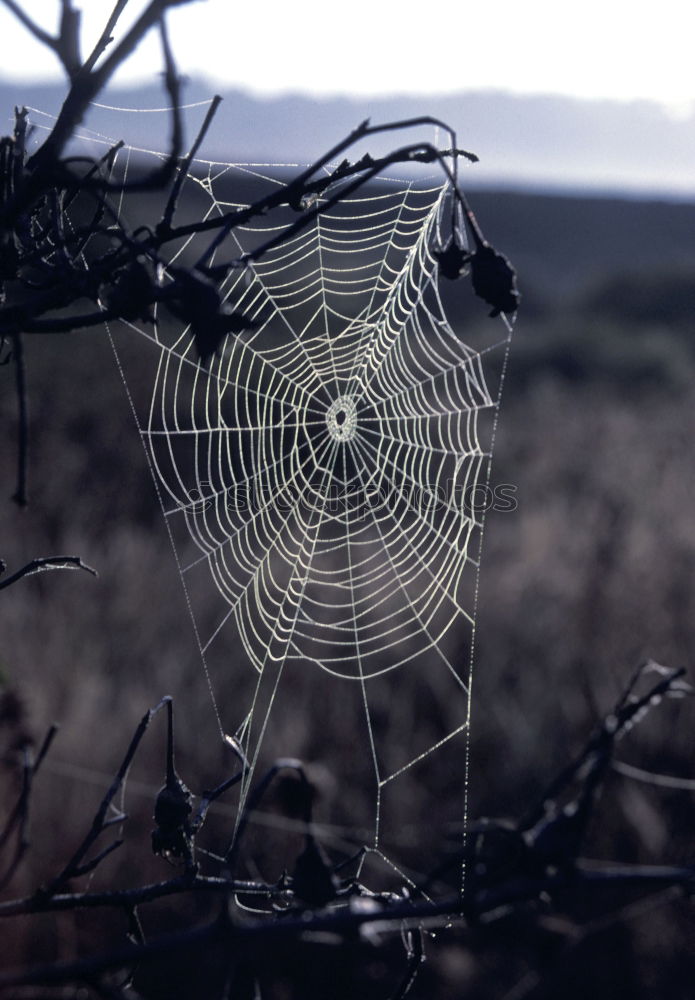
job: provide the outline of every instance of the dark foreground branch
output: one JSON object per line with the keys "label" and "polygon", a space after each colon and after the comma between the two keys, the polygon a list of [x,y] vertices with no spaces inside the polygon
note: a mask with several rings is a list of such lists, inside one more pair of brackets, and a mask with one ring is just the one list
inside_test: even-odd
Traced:
{"label": "dark foreground branch", "polygon": [[687,894],[692,890],[695,868],[622,866],[604,871],[579,868],[571,878],[565,875],[523,880],[517,884],[482,892],[464,905],[459,895],[437,902],[400,902],[369,901],[370,905],[344,905],[341,909],[277,920],[257,920],[239,924],[231,919],[226,909],[221,917],[208,924],[179,933],[166,935],[142,945],[128,945],[77,961],[51,964],[0,974],[0,988],[33,984],[53,985],[91,981],[96,977],[174,954],[199,953],[221,945],[231,957],[243,955],[245,962],[259,961],[272,954],[275,947],[324,935],[329,945],[352,935],[361,928],[376,933],[401,934],[404,928],[434,927],[457,922],[473,926],[483,917],[509,906],[539,899],[545,892],[554,895],[569,889],[576,890],[605,885],[651,888],[679,884]]}
{"label": "dark foreground branch", "polygon": [[[217,876],[201,875],[194,857],[196,840],[210,803],[245,775],[246,759],[235,751],[242,770],[204,796],[193,819],[192,796],[177,774],[174,762],[173,709],[168,697],[144,715],[79,847],[59,875],[32,895],[0,903],[0,918],[107,908],[125,911],[135,922],[137,908],[158,900],[192,893],[212,895],[222,906],[222,916],[201,926],[147,941],[143,938],[76,961],[7,972],[0,976],[0,986],[88,984],[108,988],[110,976],[136,966],[142,968],[162,960],[206,961],[205,956],[221,948],[231,969],[243,967],[252,976],[300,949],[345,947],[358,940],[375,942],[400,936],[406,947],[406,964],[394,996],[403,997],[421,963],[419,931],[449,926],[473,936],[480,927],[492,928],[516,912],[539,916],[550,904],[559,913],[572,913],[572,900],[581,899],[583,909],[604,898],[607,886],[614,900],[617,894],[662,894],[665,888],[688,897],[695,891],[695,865],[635,865],[593,862],[579,855],[589,818],[612,757],[615,742],[665,698],[690,694],[681,670],[670,670],[652,662],[643,665],[574,761],[549,786],[534,809],[515,825],[482,821],[470,830],[466,851],[439,868],[422,886],[393,893],[374,892],[352,879],[341,881],[336,875],[343,865],[331,867],[315,838],[312,810],[312,789],[301,763],[292,759],[280,759],[248,794],[232,847]],[[95,892],[68,891],[68,883],[96,869],[120,841],[115,841],[92,857],[92,850],[101,833],[127,817],[111,808],[153,716],[166,706],[168,721],[166,783],[156,798],[153,849],[185,864],[184,871],[165,881],[140,886]],[[293,871],[272,884],[233,877],[250,819],[277,775],[289,769],[298,775],[305,844]],[[28,806],[33,783],[27,780],[5,831],[20,830],[21,856],[28,846]],[[453,894],[442,876],[465,863],[468,874],[464,894]],[[249,905],[266,910],[263,916],[249,917]],[[579,924],[572,939],[580,940],[585,929]],[[10,869],[16,871],[20,855],[15,856]],[[588,934],[597,921],[586,924]],[[646,690],[636,690],[646,680]]]}

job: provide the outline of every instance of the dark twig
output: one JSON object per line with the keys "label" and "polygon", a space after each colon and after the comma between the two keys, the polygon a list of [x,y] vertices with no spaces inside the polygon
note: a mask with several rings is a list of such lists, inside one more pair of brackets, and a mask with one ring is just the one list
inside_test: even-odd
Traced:
{"label": "dark twig", "polygon": [[188,892],[197,893],[218,893],[225,896],[231,893],[242,893],[246,896],[253,895],[270,898],[278,894],[281,887],[256,881],[199,875],[191,876],[188,872],[165,881],[124,889],[111,889],[100,892],[79,892],[59,893],[49,896],[40,891],[33,895],[0,903],[0,918],[14,917],[19,915],[46,912],[64,912],[78,909],[127,908],[137,907],[156,900]]}
{"label": "dark twig", "polygon": [[39,770],[51,747],[56,736],[59,728],[57,724],[53,723],[49,728],[45,736],[35,760],[33,770],[35,776]]}
{"label": "dark twig", "polygon": [[[399,120],[372,126],[368,118],[347,136],[316,161],[292,182],[292,186],[298,190],[302,188],[317,171],[334,161],[344,152],[358,141],[368,136],[390,131],[402,131],[410,128],[428,125],[439,127],[445,130],[450,137],[452,149],[456,149],[457,144],[455,131],[448,125],[439,119],[429,116],[420,116],[412,118]],[[479,158],[474,154],[461,150],[456,152],[474,162]],[[455,155],[453,164],[457,164]]]}
{"label": "dark twig", "polygon": [[389,1000],[403,1000],[410,991],[417,977],[420,968],[425,959],[423,933],[422,928],[404,930],[404,935],[407,951],[407,965],[402,980]]}
{"label": "dark twig", "polygon": [[207,111],[203,122],[189,152],[181,164],[176,175],[169,198],[157,230],[163,234],[170,232],[172,220],[177,207],[178,201],[182,187],[190,169],[191,164],[201,145],[222,99],[220,95],[215,95]]}
{"label": "dark twig", "polygon": [[[9,330],[20,329],[25,333],[68,333],[75,329],[88,328],[119,317],[118,310],[107,310],[63,317],[37,318],[47,311],[65,306],[75,299],[75,292],[64,286],[50,291],[41,296],[33,296],[28,303],[0,308],[0,325]],[[217,236],[198,261],[198,267],[203,266],[227,233],[232,229],[287,203],[295,181],[250,206],[210,220],[205,220],[174,228],[160,227],[144,239],[127,247],[128,255],[152,253],[171,240],[217,230]],[[359,174],[356,182],[302,216],[291,230],[278,237],[278,243],[289,238],[350,193],[391,165],[403,162],[430,162],[436,159],[444,166],[444,157],[452,155],[451,151],[439,151],[426,145],[405,147],[377,160],[369,160],[368,176],[363,174],[367,167],[363,161],[343,169],[340,174],[340,180]],[[333,176],[310,183],[302,190],[302,194],[314,194],[323,191],[336,180]],[[95,230],[85,227],[74,232],[69,240],[81,240],[93,234]],[[150,301],[154,303],[167,297],[166,289],[152,288]],[[253,260],[257,259],[274,246],[274,241],[253,252]],[[92,278],[99,272],[98,262],[92,262]],[[117,262],[109,259],[108,270],[113,272]],[[232,261],[226,266],[230,268],[239,266],[240,261]]]}
{"label": "dark twig", "polygon": [[[685,670],[662,668],[650,661],[641,667],[628,684],[623,694],[578,755],[559,773],[525,816],[518,822],[484,820],[467,829],[468,845],[432,872],[419,888],[420,893],[429,892],[437,880],[467,859],[466,893],[474,895],[480,890],[503,885],[514,877],[524,878],[554,871],[563,872],[570,878],[580,869],[579,856],[598,797],[612,760],[615,742],[665,696],[683,694],[691,689],[681,681]],[[646,673],[656,668],[662,678],[639,698],[632,693],[638,680]],[[647,869],[640,868],[633,870],[640,879]],[[588,869],[583,876],[587,880],[593,878],[592,870]]]}
{"label": "dark twig", "polygon": [[80,52],[80,31],[81,11],[72,6],[72,0],[61,0],[62,7],[58,41],[57,52],[69,78],[73,79],[80,70],[82,63]]}
{"label": "dark twig", "polygon": [[177,72],[173,54],[169,40],[166,21],[162,13],[159,19],[159,29],[164,65],[164,78],[165,88],[169,97],[172,111],[172,131],[169,154],[163,165],[163,176],[167,179],[162,183],[167,183],[170,177],[173,176],[181,155],[183,140],[183,129],[181,117],[181,81]]}
{"label": "dark twig", "polygon": [[[193,0],[152,0],[110,54],[96,68],[95,63],[108,42],[110,31],[125,5],[117,2],[94,52],[79,70],[70,74],[72,82],[68,93],[49,136],[28,162],[29,171],[23,183],[3,210],[0,223],[11,225],[52,185],[60,174],[60,159],[68,142],[83,119],[90,104],[105,86],[115,71],[132,53],[152,27],[160,25],[167,10]],[[173,174],[180,154],[180,124],[176,121],[180,114],[179,103],[175,97],[178,93],[178,79],[168,60],[166,41],[164,43],[166,66],[165,83],[173,102],[172,146],[169,155],[158,169],[136,185],[138,190],[152,189],[166,184]],[[59,54],[60,39],[55,39],[37,27],[12,0],[3,0],[13,12],[41,41]]]}
{"label": "dark twig", "polygon": [[[458,193],[457,176],[457,157],[461,155],[474,162],[478,159],[475,154],[457,149],[455,132],[438,119],[425,116],[372,126],[367,120],[295,178],[274,194],[256,203],[248,209],[230,213],[213,220],[213,224],[204,228],[219,229],[216,236],[198,263],[199,267],[207,261],[233,228],[257,214],[263,214],[270,209],[286,203],[294,207],[300,207],[306,194],[319,190],[310,180],[318,171],[333,161],[351,146],[365,137],[387,131],[400,130],[429,124],[443,127],[449,134],[452,141],[451,151],[440,151],[427,142],[411,144],[377,160],[366,156],[353,165],[348,164],[342,165],[338,172],[340,180],[356,173],[360,175],[359,183],[343,190],[336,200],[343,198],[387,167],[396,163],[417,160],[425,162],[438,161],[445,171],[454,191]],[[292,227],[283,235],[283,239],[290,239],[291,235],[303,228],[318,215],[336,202],[331,200],[298,220],[297,228]],[[338,178],[333,174],[321,182],[324,187]],[[446,156],[452,157],[454,165],[453,171],[446,166]],[[185,226],[177,235],[186,235]],[[204,231],[202,226],[198,231]]]}
{"label": "dark twig", "polygon": [[[291,239],[305,228],[320,215],[328,211],[335,205],[349,196],[382,172],[384,168],[397,162],[419,160],[427,162],[437,160],[451,179],[451,175],[446,165],[444,154],[427,143],[403,147],[378,161],[372,161],[357,178],[323,202],[306,211],[287,229],[243,256],[238,264],[245,264],[258,260],[275,247]],[[209,256],[209,250],[205,256]]]}
{"label": "dark twig", "polygon": [[[403,1000],[423,959],[421,928],[448,925],[491,926],[501,917],[542,897],[559,899],[607,886],[631,891],[671,886],[690,894],[695,883],[695,866],[625,865],[598,863],[576,857],[577,838],[552,839],[558,825],[547,810],[547,794],[542,801],[546,825],[509,827],[509,835],[524,839],[520,866],[513,863],[497,875],[479,871],[481,858],[468,882],[464,900],[458,895],[439,900],[406,898],[392,893],[378,895],[353,885],[351,893],[341,890],[310,899],[316,889],[315,866],[310,873],[308,862],[317,858],[312,834],[311,787],[301,764],[293,759],[279,759],[248,796],[227,861],[232,874],[249,820],[278,773],[287,768],[299,773],[307,847],[298,860],[292,877],[283,875],[275,885],[238,879],[201,876],[193,865],[169,881],[122,890],[87,893],[63,892],[66,881],[89,872],[117,846],[117,841],[85,861],[98,835],[124,816],[106,817],[153,715],[166,705],[168,713],[166,788],[181,784],[174,765],[173,718],[170,699],[165,699],[142,718],[119,769],[94,818],[90,830],[64,870],[49,886],[28,897],[0,904],[0,916],[101,908],[121,908],[131,915],[139,905],[185,892],[222,894],[227,918],[186,932],[145,942],[137,933],[133,944],[70,963],[46,966],[0,975],[0,986],[89,982],[100,988],[105,975],[174,954],[199,954],[201,949],[223,947],[233,963],[240,954],[251,975],[277,947],[293,949],[310,939],[331,942],[355,940],[360,927],[369,928],[369,934],[402,934],[407,950],[407,967],[391,1000]],[[683,693],[682,672],[659,669],[663,676],[640,698],[633,693],[622,697],[599,731],[613,739],[640,719],[658,699],[671,693]],[[240,923],[228,908],[234,895],[252,895],[276,902],[283,912],[281,921],[272,916]],[[592,748],[589,765],[572,769],[569,780],[580,778],[594,790],[597,772],[592,761],[606,751],[594,736],[581,758]],[[12,829],[26,830],[26,792],[10,820]],[[239,773],[206,795],[207,804],[242,777]],[[564,845],[569,864],[547,850],[550,843]],[[552,784],[553,803],[566,790],[566,781]],[[354,894],[369,898],[369,907],[352,906]],[[35,773],[48,748],[44,744],[33,769]],[[536,863],[552,857],[553,864]]]}
{"label": "dark twig", "polygon": [[204,792],[194,818],[191,824],[193,832],[197,832],[202,827],[210,807],[221,795],[241,781],[245,773],[245,768],[242,768],[239,772],[228,779],[212,790]]}
{"label": "dark twig", "polygon": [[139,745],[152,719],[168,701],[164,698],[155,708],[148,710],[139,723],[115,777],[97,809],[88,832],[70,859],[59,874],[50,883],[43,893],[48,897],[60,892],[70,880],[89,870],[90,862],[84,862],[85,857],[103,831],[108,828],[107,814],[116,795],[122,786]]}
{"label": "dark twig", "polygon": [[[312,934],[345,935],[367,926],[385,933],[400,933],[403,928],[417,928],[423,924],[436,926],[461,920],[461,899],[456,896],[438,902],[384,901],[377,908],[359,909],[344,907],[286,918],[280,921],[254,920],[242,925],[220,920],[179,933],[163,936],[142,946],[128,945],[76,961],[35,967],[28,970],[0,973],[0,987],[39,983],[50,984],[77,982],[128,966],[137,961],[142,962],[173,954],[199,954],[199,949],[219,945],[248,958],[254,955],[259,962],[276,946],[301,939]],[[469,917],[500,911],[506,906],[537,899],[542,893],[606,883],[606,879],[592,871],[585,872],[581,869],[570,878],[562,875],[547,876],[542,879],[528,879],[481,893],[465,908]],[[639,866],[632,869],[613,872],[610,884],[642,887],[678,882],[688,887],[695,876],[695,869],[670,869],[641,872]]]}
{"label": "dark twig", "polygon": [[8,587],[24,577],[47,571],[61,569],[77,569],[84,570],[94,576],[98,576],[97,572],[83,562],[79,556],[57,556],[35,559],[7,578],[0,581],[0,589]]}
{"label": "dark twig", "polygon": [[595,735],[591,738],[580,753],[550,784],[538,804],[522,824],[522,828],[529,828],[541,819],[549,803],[553,802],[578,778],[584,778],[593,790],[610,765],[616,741],[625,733],[626,729],[642,719],[647,712],[665,696],[671,694],[681,695],[685,691],[679,683],[686,673],[684,668],[673,669],[661,668],[662,678],[638,699],[632,692],[640,678],[657,666],[650,660],[636,671],[611,713],[606,716]]}
{"label": "dark twig", "polygon": [[112,33],[122,13],[130,0],[117,0],[115,5],[94,48],[84,63],[82,70],[83,73],[88,73],[92,71],[99,58],[110,44],[112,43],[113,39]]}

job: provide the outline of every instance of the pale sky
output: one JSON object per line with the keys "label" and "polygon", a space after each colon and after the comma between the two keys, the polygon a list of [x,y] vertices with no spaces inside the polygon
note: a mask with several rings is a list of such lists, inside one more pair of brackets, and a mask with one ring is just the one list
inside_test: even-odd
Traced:
{"label": "pale sky", "polygon": [[[168,21],[180,71],[266,95],[297,91],[317,96],[341,94],[377,95],[442,93],[492,88],[527,94],[551,93],[588,98],[653,99],[665,105],[677,116],[695,108],[695,76],[692,53],[695,30],[695,4],[690,0],[577,0],[460,0],[444,3],[406,3],[387,0],[352,0],[348,5],[324,0],[273,0],[198,0],[171,11]],[[0,75],[16,79],[61,79],[58,60],[42,51],[4,7],[0,9]],[[151,79],[162,65],[154,39],[131,59],[119,82]],[[22,7],[46,28],[54,31],[60,5],[58,0],[23,0]],[[93,38],[111,7],[110,0],[83,0],[85,34]],[[131,0],[132,15],[143,8],[145,0]]]}

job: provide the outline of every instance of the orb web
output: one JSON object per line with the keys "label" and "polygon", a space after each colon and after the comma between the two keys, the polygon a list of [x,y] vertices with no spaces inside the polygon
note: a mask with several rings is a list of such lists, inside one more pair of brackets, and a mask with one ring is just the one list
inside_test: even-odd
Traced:
{"label": "orb web", "polygon": [[[324,761],[336,780],[334,820],[390,863],[426,869],[422,835],[436,827],[438,836],[463,827],[472,657],[480,546],[486,503],[475,502],[489,482],[491,448],[511,329],[506,321],[482,320],[470,333],[449,322],[446,311],[457,296],[472,295],[466,281],[440,283],[433,251],[445,243],[450,194],[440,176],[389,176],[348,196],[247,267],[229,270],[220,287],[227,306],[252,322],[251,328],[227,338],[220,352],[201,365],[189,328],[159,310],[154,324],[113,323],[112,338],[126,380],[152,378],[148,405],[134,404],[141,435],[160,494],[222,731],[237,735],[252,765],[241,791],[242,803],[259,768],[279,754]],[[192,217],[213,218],[273,191],[293,174],[289,168],[197,160],[185,182],[182,204]],[[236,258],[292,226],[297,214],[286,207],[235,229],[218,246],[210,263]],[[169,268],[196,260],[206,242],[193,235],[172,251]],[[132,150],[120,153],[126,177]],[[323,194],[324,201],[338,190],[340,180]]]}

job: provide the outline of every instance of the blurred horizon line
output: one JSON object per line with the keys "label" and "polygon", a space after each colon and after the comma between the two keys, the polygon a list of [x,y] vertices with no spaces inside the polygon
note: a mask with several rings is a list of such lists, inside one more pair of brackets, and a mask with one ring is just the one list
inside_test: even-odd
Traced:
{"label": "blurred horizon line", "polygon": [[[346,95],[313,97],[296,91],[280,95],[256,95],[251,91],[229,86],[219,91],[223,99],[199,157],[238,163],[285,161],[311,163],[368,117],[375,124],[430,115],[455,127],[458,145],[474,151],[481,161],[465,172],[465,186],[566,196],[688,201],[695,200],[695,108],[687,117],[675,115],[657,100],[571,97],[558,94],[526,95],[499,89],[464,90],[456,94],[367,98]],[[169,119],[166,94],[158,80],[143,86],[112,86],[101,95],[84,127],[153,152],[168,149]],[[56,115],[65,93],[64,84],[6,79],[0,72],[0,97],[6,116],[3,132],[11,130],[13,106],[31,105]],[[216,88],[212,81],[199,76],[187,78],[183,95],[188,143],[193,139]],[[411,131],[371,137],[346,155],[381,154],[422,134]]]}

